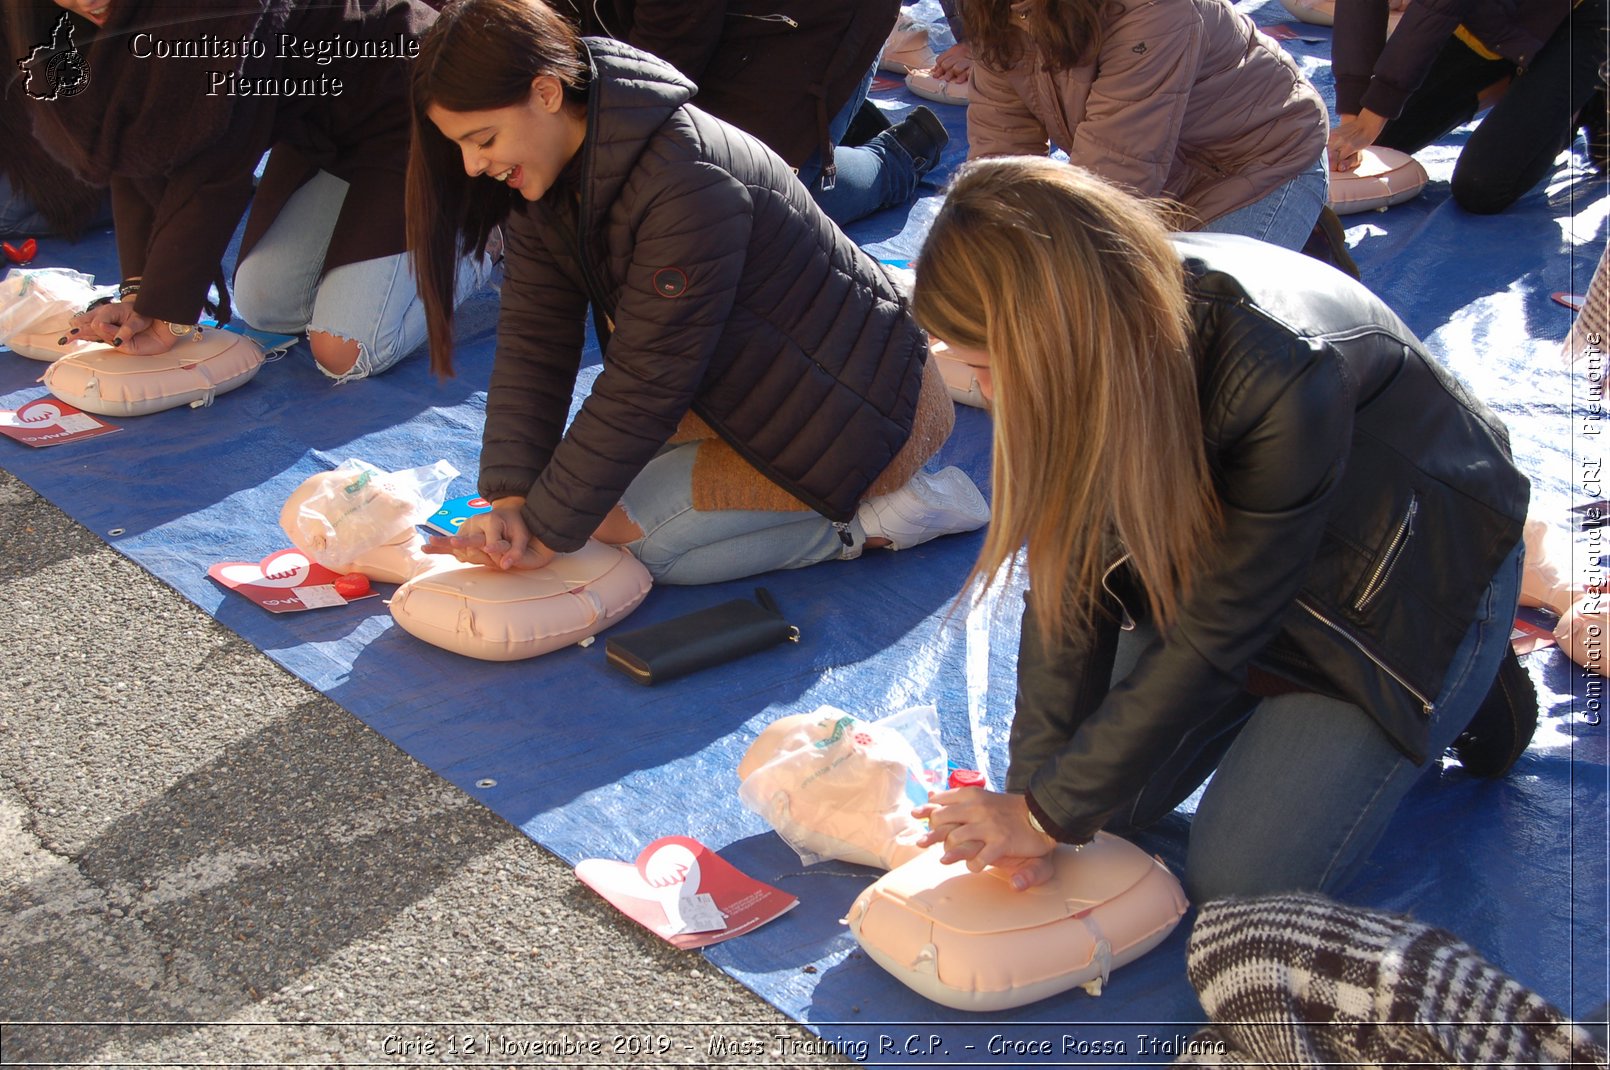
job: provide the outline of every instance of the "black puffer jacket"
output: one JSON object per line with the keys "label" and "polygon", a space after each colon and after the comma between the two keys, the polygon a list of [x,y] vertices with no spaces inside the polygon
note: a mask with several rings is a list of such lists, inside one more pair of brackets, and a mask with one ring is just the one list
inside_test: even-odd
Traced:
{"label": "black puffer jacket", "polygon": [[[824,217],[783,161],[756,139],[686,104],[695,87],[663,61],[613,40],[586,38],[593,68],[586,136],[569,186],[558,186],[509,218],[506,272],[481,461],[480,493],[488,497],[525,495],[524,519],[534,535],[556,551],[577,550],[691,408],[758,469],[804,503],[836,521],[849,520],[866,490],[911,435],[927,342],[883,268]],[[583,347],[584,320],[590,302],[612,322],[601,372],[567,432],[565,422]]]}
{"label": "black puffer jacket", "polygon": [[1121,688],[1108,690],[1120,617],[1144,609],[1129,570],[1115,565],[1094,635],[1071,636],[1047,657],[1026,613],[1007,790],[1029,792],[1032,806],[1070,842],[1085,841],[1156,772],[1186,729],[1238,697],[1254,665],[1308,690],[1346,700],[1369,712],[1401,751],[1417,763],[1427,759],[1427,720],[1453,654],[1471,625],[1487,582],[1520,540],[1530,486],[1510,460],[1506,430],[1493,414],[1432,360],[1400,320],[1365,288],[1313,259],[1229,235],[1177,236],[1190,281],[1207,457],[1225,513],[1215,555],[1173,627],[1153,641]]}

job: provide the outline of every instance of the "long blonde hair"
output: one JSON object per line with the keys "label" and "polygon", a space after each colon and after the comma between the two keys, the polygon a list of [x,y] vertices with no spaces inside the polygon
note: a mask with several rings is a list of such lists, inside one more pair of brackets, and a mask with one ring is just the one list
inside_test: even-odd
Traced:
{"label": "long blonde hair", "polygon": [[1104,573],[1121,543],[1144,585],[1154,621],[1163,629],[1176,619],[1220,522],[1220,509],[1206,460],[1183,268],[1157,210],[1085,170],[1041,157],[1003,157],[972,162],[959,170],[917,261],[914,311],[920,323],[938,339],[989,353],[994,387],[993,518],[971,579],[1012,569],[1018,549],[1026,544],[1035,618],[1045,642],[1091,623]]}

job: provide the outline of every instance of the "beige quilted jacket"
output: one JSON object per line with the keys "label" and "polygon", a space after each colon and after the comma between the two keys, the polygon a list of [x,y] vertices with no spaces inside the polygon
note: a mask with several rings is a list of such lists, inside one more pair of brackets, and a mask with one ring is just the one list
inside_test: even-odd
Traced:
{"label": "beige quilted jacket", "polygon": [[1004,71],[976,61],[968,117],[970,157],[1013,154],[1046,155],[1052,146],[1065,150],[1072,161],[1147,196],[1166,196],[1184,204],[1204,223],[1252,203],[1308,168],[1325,149],[1328,121],[1324,102],[1287,53],[1226,0],[1128,0],[1112,19],[1094,58],[1068,70],[1046,71],[1039,51],[1031,46],[1020,63]]}

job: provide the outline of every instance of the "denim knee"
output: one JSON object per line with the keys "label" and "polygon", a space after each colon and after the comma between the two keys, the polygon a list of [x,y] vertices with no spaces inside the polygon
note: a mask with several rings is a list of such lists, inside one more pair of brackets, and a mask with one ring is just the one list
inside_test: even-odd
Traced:
{"label": "denim knee", "polygon": [[698,526],[699,514],[691,507],[646,531],[643,536],[627,545],[627,549],[641,562],[656,582],[664,582],[681,560],[690,545],[686,529]]}
{"label": "denim knee", "polygon": [[306,327],[310,308],[300,306],[297,297],[286,290],[283,278],[262,258],[250,256],[240,264],[235,276],[230,295],[234,312],[254,329],[285,334],[301,334]]}
{"label": "denim knee", "polygon": [[415,348],[399,331],[390,331],[384,337],[366,338],[353,338],[335,331],[322,331],[316,326],[310,326],[308,331],[322,333],[358,344],[359,351],[353,366],[345,372],[335,372],[315,359],[316,366],[328,377],[340,383],[363,379],[384,372],[399,362]]}

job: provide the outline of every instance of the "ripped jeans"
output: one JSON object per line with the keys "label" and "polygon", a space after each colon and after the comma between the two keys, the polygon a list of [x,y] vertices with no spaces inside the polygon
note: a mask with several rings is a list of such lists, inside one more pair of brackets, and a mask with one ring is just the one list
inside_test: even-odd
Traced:
{"label": "ripped jeans", "polygon": [[[425,341],[425,312],[414,282],[409,254],[405,252],[323,270],[327,248],[348,189],[347,182],[321,170],[290,197],[280,213],[238,268],[232,290],[236,312],[253,328],[283,334],[322,332],[359,343],[357,364],[340,376],[319,365],[324,373],[342,383],[386,371]],[[456,305],[485,286],[491,275],[489,264],[467,258],[459,264]]]}

